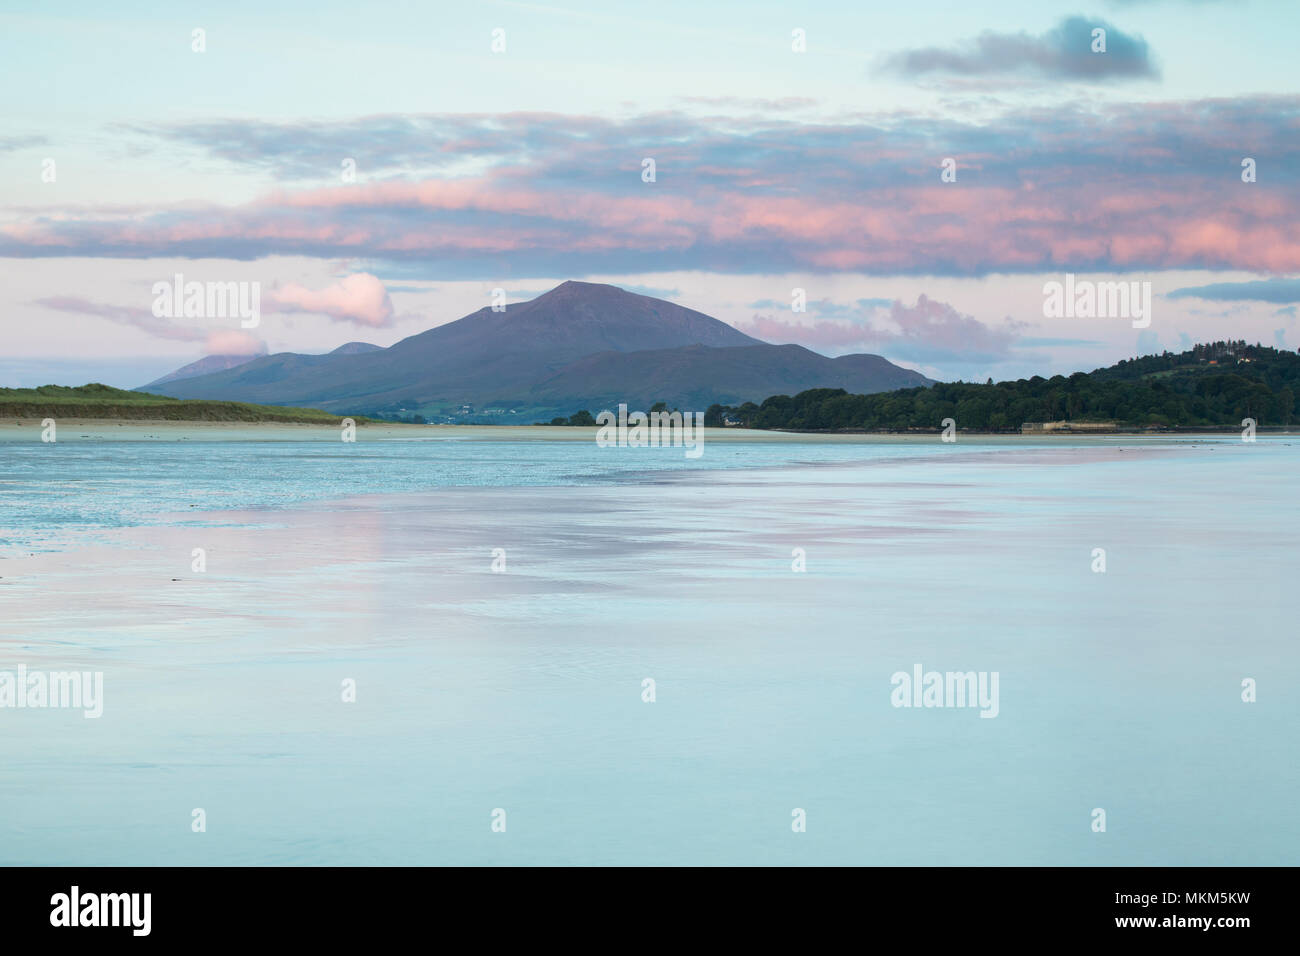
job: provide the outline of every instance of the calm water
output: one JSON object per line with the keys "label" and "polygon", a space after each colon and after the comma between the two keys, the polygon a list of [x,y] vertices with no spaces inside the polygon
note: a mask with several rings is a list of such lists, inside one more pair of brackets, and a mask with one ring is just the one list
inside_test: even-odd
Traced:
{"label": "calm water", "polygon": [[[337,443],[4,444],[0,476],[0,669],[103,671],[104,716],[87,721],[77,709],[0,709],[0,863],[219,863],[1294,864],[1300,850],[1295,749],[1300,671],[1292,603],[1300,530],[1295,494],[1300,444],[1264,438],[1257,442],[1054,441],[1043,443],[711,445],[697,462],[675,450],[607,449],[572,443],[381,442],[341,451]],[[971,708],[894,708],[892,674],[924,670],[998,672],[1000,709],[993,720]],[[1244,678],[1257,680],[1257,703],[1241,701]],[[807,832],[791,832],[793,809],[806,810]],[[1093,809],[1106,810],[1107,832],[1091,831]],[[191,831],[193,809],[206,811],[207,832]],[[491,831],[494,809],[506,810],[506,833]],[[192,571],[193,548],[205,550],[207,571]],[[1106,573],[1093,573],[1096,548],[1106,550]],[[356,702],[342,702],[343,681],[355,681]]]}
{"label": "calm water", "polygon": [[[687,460],[681,448],[599,448],[592,442],[547,441],[517,442],[436,440],[339,442],[270,441],[68,442],[45,444],[32,440],[0,444],[0,556],[11,557],[65,548],[106,537],[86,533],[149,524],[175,524],[185,512],[198,510],[282,507],[365,494],[409,492],[451,487],[586,485],[645,480],[660,472],[688,472],[960,454],[974,449],[953,444],[814,444],[708,443],[701,458]],[[204,515],[197,524],[225,521]]]}

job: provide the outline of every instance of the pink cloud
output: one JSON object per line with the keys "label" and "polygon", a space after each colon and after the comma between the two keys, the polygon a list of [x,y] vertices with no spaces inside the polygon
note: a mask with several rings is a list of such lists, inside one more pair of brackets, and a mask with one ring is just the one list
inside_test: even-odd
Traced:
{"label": "pink cloud", "polygon": [[[373,181],[273,191],[236,206],[185,203],[152,211],[68,208],[56,215],[19,209],[0,228],[0,255],[137,257],[164,256],[254,259],[273,254],[427,262],[430,271],[491,276],[507,256],[514,268],[581,273],[615,266],[650,271],[685,268],[716,271],[853,270],[883,274],[983,275],[1008,271],[1216,269],[1280,272],[1300,271],[1300,190],[1284,178],[1248,185],[1239,181],[1234,144],[1250,142],[1279,169],[1295,163],[1300,98],[1287,96],[1174,103],[1113,104],[1099,109],[1020,110],[977,124],[897,114],[807,126],[780,119],[734,119],[721,124],[677,114],[649,114],[622,122],[552,114],[458,115],[375,119],[377,135],[396,136],[399,156],[482,155],[489,173],[473,176],[434,175],[419,165]],[[242,155],[314,169],[320,155],[335,155],[336,126],[233,123],[216,130],[232,161]],[[277,291],[280,307],[376,326],[390,322],[393,313],[374,277],[369,288],[351,278],[320,292],[293,285]],[[934,142],[956,142],[959,181],[942,185],[935,170]],[[651,185],[640,181],[638,156],[656,155],[660,179]],[[195,144],[213,142],[213,129],[172,131]],[[362,118],[346,134],[353,139],[370,127]]]}
{"label": "pink cloud", "polygon": [[245,332],[237,330],[220,330],[208,333],[203,349],[204,355],[261,355],[267,353],[267,347],[261,340]]}
{"label": "pink cloud", "polygon": [[394,312],[389,295],[381,280],[367,273],[355,273],[321,290],[312,290],[294,282],[272,290],[267,294],[267,311],[320,313],[338,321],[354,321],[372,327],[383,327],[391,322]]}
{"label": "pink cloud", "polygon": [[769,315],[754,315],[749,323],[740,328],[745,333],[775,344],[798,344],[817,349],[832,350],[857,347],[864,344],[869,329],[859,324],[840,321],[816,321],[809,323],[788,322]]}
{"label": "pink cloud", "polygon": [[[340,256],[450,256],[514,254],[678,252],[707,267],[710,257],[751,253],[770,259],[778,248],[786,265],[824,269],[979,273],[1002,269],[1114,267],[1127,268],[1209,268],[1292,271],[1300,269],[1300,202],[1277,198],[1256,208],[1223,202],[1220,191],[1157,196],[1141,185],[1114,185],[1101,203],[1091,204],[1085,191],[1047,201],[1034,191],[966,186],[943,190],[926,187],[875,190],[840,197],[751,195],[719,192],[702,201],[679,197],[615,197],[562,190],[503,189],[496,179],[486,178],[453,182],[392,183],[350,191],[342,188],[273,195],[255,203],[178,222],[81,222],[67,237],[69,253],[88,237],[119,255],[203,247],[208,255],[221,255],[221,246]],[[280,311],[311,311],[376,327],[389,323],[393,310],[378,278],[358,274],[319,292],[292,284],[270,294]],[[60,247],[63,222],[0,225],[0,236],[29,250]],[[520,216],[503,226],[487,221]]]}
{"label": "pink cloud", "polygon": [[864,349],[878,350],[886,355],[920,361],[951,359],[995,361],[1006,358],[1023,325],[1007,318],[998,326],[991,326],[958,311],[951,305],[920,295],[915,305],[910,306],[895,300],[883,322],[875,309],[870,321],[814,321],[810,323],[788,322],[773,316],[756,315],[742,331],[774,343],[793,343],[826,350]]}

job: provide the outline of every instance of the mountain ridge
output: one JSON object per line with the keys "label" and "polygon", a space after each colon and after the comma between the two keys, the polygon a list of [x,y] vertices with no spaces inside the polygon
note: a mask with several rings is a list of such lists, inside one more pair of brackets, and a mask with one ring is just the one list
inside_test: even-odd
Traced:
{"label": "mountain ridge", "polygon": [[434,418],[470,414],[482,420],[487,408],[504,421],[512,414],[535,414],[593,401],[618,389],[630,400],[664,400],[675,404],[756,399],[798,386],[832,385],[867,392],[930,383],[921,373],[903,369],[876,355],[825,357],[799,346],[768,344],[699,311],[609,285],[569,280],[540,296],[496,310],[487,306],[456,320],[413,334],[386,348],[311,355],[281,352],[208,374],[153,383],[149,387],[171,396],[315,407],[335,413],[419,412]]}

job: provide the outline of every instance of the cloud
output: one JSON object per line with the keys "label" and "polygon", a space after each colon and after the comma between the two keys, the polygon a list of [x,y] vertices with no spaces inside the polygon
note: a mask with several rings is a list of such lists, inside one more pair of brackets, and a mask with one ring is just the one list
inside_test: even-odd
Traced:
{"label": "cloud", "polygon": [[155,338],[177,341],[195,342],[204,341],[208,334],[206,330],[193,326],[177,325],[167,319],[154,317],[150,308],[122,306],[99,303],[76,296],[63,295],[37,299],[34,304],[64,312],[94,316],[140,330]]}
{"label": "cloud", "polygon": [[1300,302],[1300,278],[1272,278],[1266,280],[1214,283],[1202,286],[1181,288],[1167,293],[1166,297],[1170,299],[1185,298],[1197,298],[1216,301],[1260,301],[1280,304]]}
{"label": "cloud", "polygon": [[0,153],[10,152],[47,145],[49,141],[47,137],[34,135],[11,135],[7,136],[0,136]]}
{"label": "cloud", "polygon": [[942,360],[995,362],[1007,358],[1024,324],[1006,318],[1001,327],[990,327],[969,316],[958,312],[953,306],[920,295],[915,305],[910,307],[899,301],[894,302],[888,317],[894,329],[882,329],[874,333],[870,341],[903,358],[915,361],[938,361]]}
{"label": "cloud", "polygon": [[203,350],[205,355],[266,355],[267,348],[264,342],[249,333],[238,330],[219,330],[208,333]]}
{"label": "cloud", "polygon": [[955,361],[960,362],[997,362],[1007,359],[1024,325],[1007,318],[1000,327],[990,327],[942,302],[920,295],[915,305],[909,306],[900,301],[893,301],[886,317],[868,322],[816,321],[806,324],[785,321],[771,316],[755,316],[743,331],[776,344],[794,343],[816,348],[837,350],[850,348],[882,352],[890,357],[915,362]]}
{"label": "cloud", "polygon": [[[909,76],[919,76],[938,73],[960,76],[1001,76],[1027,73],[1053,79],[1076,80],[1151,79],[1159,76],[1144,38],[1127,35],[1105,20],[1074,16],[1063,19],[1056,27],[1041,34],[985,32],[957,49],[926,48],[907,51],[888,57],[882,70]],[[1105,30],[1105,52],[1093,52],[1094,29]]]}
{"label": "cloud", "polygon": [[775,344],[798,344],[820,350],[835,351],[865,347],[871,331],[862,325],[833,321],[815,321],[810,323],[790,322],[775,317],[755,314],[740,330],[747,334]]}
{"label": "cloud", "polygon": [[[1126,273],[1170,269],[1242,269],[1263,273],[1300,272],[1300,177],[1281,174],[1300,167],[1300,96],[1255,97],[1181,102],[1011,109],[988,121],[945,120],[901,111],[833,123],[803,124],[778,118],[711,119],[657,112],[619,122],[541,113],[372,120],[376,135],[414,162],[431,148],[473,160],[476,168],[398,179],[395,168],[348,185],[317,175],[315,183],[282,186],[241,205],[188,202],[143,211],[83,208],[16,210],[0,225],[0,256],[256,259],[277,254],[360,261],[374,274],[412,279],[517,281],[543,277],[685,271],[743,274],[858,272],[866,274],[964,276],[1051,271]],[[223,125],[210,147],[252,166],[320,169],[342,144],[333,125],[234,123]],[[1240,183],[1239,156],[1247,147],[1282,172],[1268,187]],[[159,128],[155,135],[199,147],[212,124]],[[939,159],[957,158],[958,182],[940,182]],[[641,181],[641,157],[657,158],[657,182]],[[348,125],[348,136],[365,140],[367,120]],[[432,147],[416,134],[436,128]]]}
{"label": "cloud", "polygon": [[209,330],[194,326],[177,325],[167,319],[155,317],[150,309],[141,307],[119,306],[96,302],[75,296],[54,296],[35,300],[35,304],[66,313],[89,315],[134,328],[154,338],[172,341],[203,343],[202,352],[208,355],[264,355],[267,350],[265,343],[249,333],[238,330]]}
{"label": "cloud", "polygon": [[1028,348],[1033,347],[1063,347],[1068,348],[1075,347],[1102,348],[1106,343],[1096,340],[1069,338],[1039,337],[1021,337],[1016,342],[1016,347]]}
{"label": "cloud", "polygon": [[[806,309],[809,314],[822,318],[836,318],[849,317],[859,314],[863,309],[889,308],[895,300],[883,298],[858,298],[855,303],[840,303],[827,298],[805,302]],[[764,299],[749,303],[750,308],[763,310],[791,308],[791,302],[780,302],[770,299]]]}
{"label": "cloud", "polygon": [[294,283],[270,290],[266,297],[266,310],[278,312],[300,312],[324,314],[337,321],[352,321],[376,328],[389,325],[393,317],[393,307],[387,290],[379,279],[367,273],[355,273],[321,290],[315,291]]}

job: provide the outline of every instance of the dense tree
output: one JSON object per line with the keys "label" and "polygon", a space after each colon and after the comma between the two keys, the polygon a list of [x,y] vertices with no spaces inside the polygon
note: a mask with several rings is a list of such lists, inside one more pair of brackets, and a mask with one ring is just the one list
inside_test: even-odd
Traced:
{"label": "dense tree", "polygon": [[869,395],[852,395],[841,389],[813,389],[794,396],[778,395],[734,408],[713,404],[706,414],[706,424],[719,425],[728,417],[754,428],[806,430],[940,430],[943,418],[953,417],[961,429],[1018,432],[1024,422],[1109,422],[1128,427],[1239,427],[1242,418],[1253,418],[1261,425],[1289,425],[1295,413],[1295,395],[1300,386],[1300,355],[1238,340],[1198,345],[1186,352],[1145,356],[1087,373],[986,384],[950,383]]}
{"label": "dense tree", "polygon": [[574,427],[593,426],[598,425],[595,418],[588,410],[581,410],[567,418],[561,417],[555,417],[548,423],[553,426],[569,426]]}

